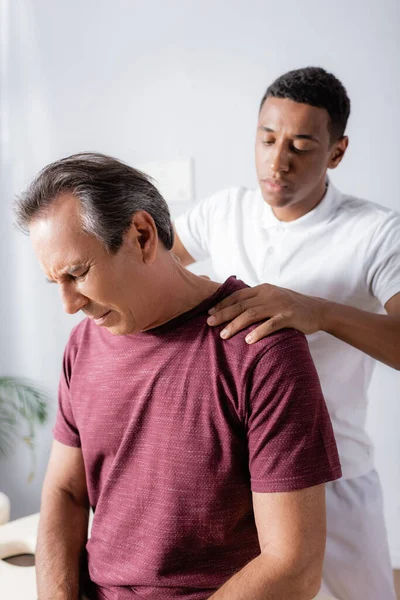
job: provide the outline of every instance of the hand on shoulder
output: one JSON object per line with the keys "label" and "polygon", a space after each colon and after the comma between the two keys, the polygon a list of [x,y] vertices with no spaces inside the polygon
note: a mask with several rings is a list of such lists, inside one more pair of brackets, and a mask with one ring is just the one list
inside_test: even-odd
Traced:
{"label": "hand on shoulder", "polygon": [[250,344],[258,341],[270,334],[281,329],[292,327],[307,335],[323,329],[323,317],[326,301],[322,299],[304,295],[287,289],[268,284],[262,284],[255,287],[237,291],[226,298],[209,311],[211,316],[207,320],[208,325],[215,326],[225,323],[228,325],[221,331],[221,337],[228,339],[245,328],[255,323],[263,322],[254,329],[246,338],[246,342]]}

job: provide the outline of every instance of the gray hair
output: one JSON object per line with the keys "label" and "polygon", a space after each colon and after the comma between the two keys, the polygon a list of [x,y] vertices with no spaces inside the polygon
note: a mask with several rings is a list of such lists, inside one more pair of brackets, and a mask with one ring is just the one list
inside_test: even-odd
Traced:
{"label": "gray hair", "polygon": [[124,235],[131,225],[133,214],[142,210],[150,214],[155,223],[159,238],[168,251],[172,248],[174,236],[170,214],[167,204],[153,183],[150,177],[112,157],[97,153],[81,153],[64,158],[45,167],[36,177],[25,192],[15,201],[14,208],[16,222],[20,229],[27,233],[30,222],[43,216],[56,199],[63,193],[72,193],[80,202],[80,210],[83,230],[97,238],[111,253],[117,253],[123,242]]}

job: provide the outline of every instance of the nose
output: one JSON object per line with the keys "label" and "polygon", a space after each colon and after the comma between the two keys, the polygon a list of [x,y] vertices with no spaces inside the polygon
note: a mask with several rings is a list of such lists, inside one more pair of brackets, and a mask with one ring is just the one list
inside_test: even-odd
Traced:
{"label": "nose", "polygon": [[283,172],[287,172],[289,169],[289,153],[287,149],[283,145],[275,144],[273,148],[271,148],[271,152],[270,156],[271,162],[270,161],[271,170],[276,173]]}
{"label": "nose", "polygon": [[64,310],[67,314],[75,314],[85,306],[89,301],[84,295],[79,292],[74,288],[73,283],[65,283],[60,285],[60,289]]}

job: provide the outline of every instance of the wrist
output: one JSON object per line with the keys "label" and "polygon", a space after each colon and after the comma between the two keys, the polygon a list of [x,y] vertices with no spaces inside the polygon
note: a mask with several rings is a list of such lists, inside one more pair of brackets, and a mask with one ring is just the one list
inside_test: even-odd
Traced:
{"label": "wrist", "polygon": [[336,304],[328,300],[319,297],[319,314],[320,330],[329,333],[331,332],[335,315],[335,308]]}

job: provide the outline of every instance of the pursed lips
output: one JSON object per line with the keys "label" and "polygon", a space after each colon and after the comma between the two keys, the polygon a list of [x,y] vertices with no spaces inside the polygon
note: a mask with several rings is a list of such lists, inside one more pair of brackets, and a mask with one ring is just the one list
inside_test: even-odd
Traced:
{"label": "pursed lips", "polygon": [[260,180],[269,187],[273,189],[279,190],[288,188],[288,184],[284,181],[268,177],[269,178],[264,178]]}

